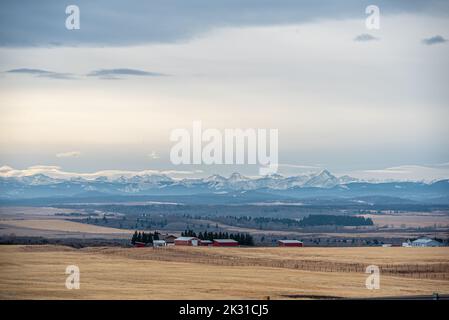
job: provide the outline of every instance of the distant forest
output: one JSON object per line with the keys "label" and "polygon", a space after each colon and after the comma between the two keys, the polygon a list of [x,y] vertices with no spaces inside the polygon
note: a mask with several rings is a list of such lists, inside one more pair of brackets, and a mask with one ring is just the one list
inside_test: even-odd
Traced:
{"label": "distant forest", "polygon": [[370,226],[374,225],[372,219],[356,216],[331,215],[310,215],[299,221],[299,226],[303,227],[318,226],[332,225],[337,226]]}

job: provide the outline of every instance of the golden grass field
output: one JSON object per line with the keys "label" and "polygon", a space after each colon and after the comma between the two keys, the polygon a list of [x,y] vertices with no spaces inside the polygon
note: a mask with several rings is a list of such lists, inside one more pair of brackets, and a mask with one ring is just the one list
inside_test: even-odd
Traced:
{"label": "golden grass field", "polygon": [[[437,293],[449,293],[449,248],[243,248],[173,247],[165,249],[139,248],[114,248],[108,247],[76,249],[59,246],[4,246],[0,247],[0,299],[262,299],[268,296],[272,299],[286,299],[296,295],[305,298],[312,296],[343,297],[364,297],[418,295]],[[364,267],[376,263],[381,269],[380,290],[366,290]],[[66,265],[78,265],[81,272],[81,287],[78,291],[65,289]]]}
{"label": "golden grass field", "polygon": [[0,224],[7,226],[40,230],[64,232],[96,233],[97,234],[122,234],[126,233],[129,234],[133,233],[133,231],[122,229],[112,228],[93,225],[71,221],[59,219],[38,219],[16,220],[8,219],[10,220],[0,220]]}
{"label": "golden grass field", "polygon": [[376,226],[382,226],[386,225],[390,226],[394,226],[395,228],[406,227],[430,227],[434,226],[449,227],[449,216],[446,214],[437,214],[412,213],[408,214],[404,213],[396,214],[384,214],[380,215],[376,214],[371,214],[359,215],[367,218],[371,218]]}

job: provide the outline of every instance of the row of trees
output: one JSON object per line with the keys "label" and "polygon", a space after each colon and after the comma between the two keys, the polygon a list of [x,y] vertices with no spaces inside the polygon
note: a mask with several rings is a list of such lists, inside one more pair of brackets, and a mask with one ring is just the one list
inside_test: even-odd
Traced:
{"label": "row of trees", "polygon": [[252,220],[258,224],[267,224],[272,223],[281,224],[289,226],[300,226],[299,221],[293,219],[285,218],[281,218],[263,217],[257,217]]}
{"label": "row of trees", "polygon": [[302,219],[299,223],[300,227],[315,226],[323,226],[327,225],[340,226],[372,226],[373,222],[371,218],[366,218],[358,216],[331,215],[310,215]]}
{"label": "row of trees", "polygon": [[200,232],[197,234],[192,230],[187,230],[182,232],[181,236],[190,237],[196,237],[202,240],[206,240],[221,239],[232,239],[236,241],[241,245],[252,246],[254,245],[254,239],[250,234],[246,233],[236,233],[236,234],[225,232],[209,232],[205,231],[204,233]]}
{"label": "row of trees", "polygon": [[153,243],[153,240],[159,240],[159,236],[161,234],[157,232],[153,233],[138,232],[136,230],[132,237],[131,242],[133,245],[137,242],[141,242],[146,244],[151,243]]}

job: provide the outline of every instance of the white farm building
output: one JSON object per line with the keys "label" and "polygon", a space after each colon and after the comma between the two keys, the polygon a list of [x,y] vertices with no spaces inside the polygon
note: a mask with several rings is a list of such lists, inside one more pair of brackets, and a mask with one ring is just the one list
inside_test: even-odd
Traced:
{"label": "white farm building", "polygon": [[414,247],[438,247],[443,245],[438,241],[432,239],[426,238],[421,238],[411,242],[411,246]]}

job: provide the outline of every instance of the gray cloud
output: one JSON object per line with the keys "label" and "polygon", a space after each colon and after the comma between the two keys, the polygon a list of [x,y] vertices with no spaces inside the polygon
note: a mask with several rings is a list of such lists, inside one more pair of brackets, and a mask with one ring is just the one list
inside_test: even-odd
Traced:
{"label": "gray cloud", "polygon": [[[266,0],[262,1],[250,0],[132,0],[128,1],[110,0],[75,0],[80,9],[80,30],[66,30],[65,25],[65,9],[67,2],[56,0],[2,0],[2,10],[0,10],[0,46],[117,46],[151,43],[166,43],[187,39],[217,27],[261,26],[304,23],[321,19],[341,19],[354,18],[365,19],[365,7],[373,3],[367,0]],[[449,12],[449,2],[445,0],[377,0],[376,4],[382,9],[382,15],[389,15],[399,13],[418,13],[447,16]]]}
{"label": "gray cloud", "polygon": [[380,39],[369,34],[360,34],[354,38],[354,41],[359,42],[363,42],[379,40]]}
{"label": "gray cloud", "polygon": [[448,40],[439,35],[438,35],[428,38],[422,40],[423,43],[427,45],[432,45],[447,42]]}
{"label": "gray cloud", "polygon": [[154,72],[150,72],[141,70],[124,68],[118,68],[116,69],[103,69],[95,70],[89,73],[87,76],[100,77],[98,78],[109,79],[117,79],[122,77],[123,76],[133,76],[154,77],[165,76],[165,74]]}
{"label": "gray cloud", "polygon": [[20,74],[33,75],[33,76],[50,78],[55,79],[74,79],[73,75],[69,73],[62,73],[39,69],[24,68],[20,68],[18,69],[14,69],[6,71],[7,73]]}

